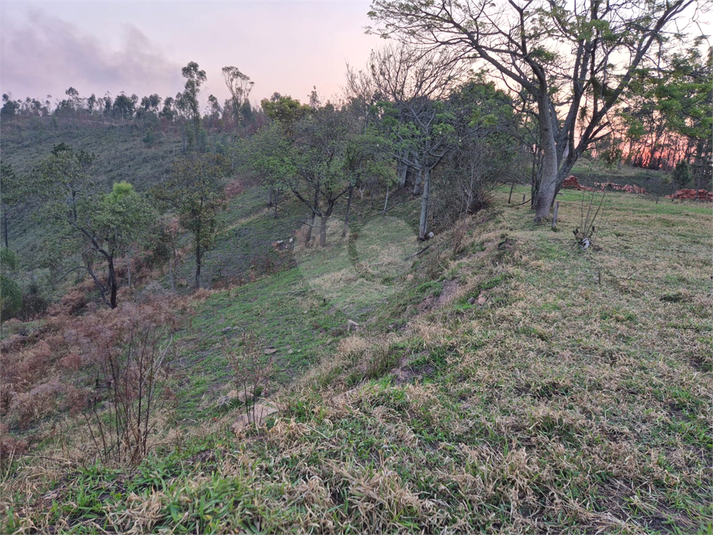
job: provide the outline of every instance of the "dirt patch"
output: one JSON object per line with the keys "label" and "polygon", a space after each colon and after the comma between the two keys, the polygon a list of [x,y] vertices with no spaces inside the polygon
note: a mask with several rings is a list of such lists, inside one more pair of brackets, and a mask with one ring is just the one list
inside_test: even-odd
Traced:
{"label": "dirt patch", "polygon": [[457,296],[459,285],[457,280],[451,280],[444,283],[442,291],[435,304],[437,307],[441,307],[449,303]]}

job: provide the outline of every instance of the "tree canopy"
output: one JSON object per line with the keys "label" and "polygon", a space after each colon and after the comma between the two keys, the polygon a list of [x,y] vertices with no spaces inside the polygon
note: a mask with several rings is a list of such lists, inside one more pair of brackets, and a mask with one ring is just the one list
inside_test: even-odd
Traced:
{"label": "tree canopy", "polygon": [[543,160],[534,206],[537,221],[548,215],[556,193],[574,164],[589,145],[607,133],[608,114],[640,68],[647,66],[652,52],[670,36],[671,26],[695,0],[675,0],[668,2],[639,2],[628,0],[616,3],[585,0],[566,1],[562,0],[471,0],[460,2],[449,0],[374,0],[369,16],[380,25],[373,32],[415,42],[428,47],[447,47],[458,51],[464,59],[475,59],[486,64],[516,91],[525,92],[536,107]]}

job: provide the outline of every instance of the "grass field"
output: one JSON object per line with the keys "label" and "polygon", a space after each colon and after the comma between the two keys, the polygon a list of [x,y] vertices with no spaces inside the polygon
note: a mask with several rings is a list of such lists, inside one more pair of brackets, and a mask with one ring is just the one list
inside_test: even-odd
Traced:
{"label": "grass field", "polygon": [[[403,269],[402,258],[422,250],[414,242],[392,251],[366,230],[343,245],[302,258],[297,250],[294,266],[275,275],[206,296],[183,332],[182,359],[175,373],[185,392],[173,410],[160,414],[151,454],[135,467],[95,463],[83,425],[67,417],[33,451],[2,464],[2,533],[533,533],[708,534],[713,532],[713,293],[713,213],[709,205],[672,203],[620,193],[608,193],[597,219],[594,246],[585,252],[575,246],[572,231],[581,224],[582,192],[561,192],[558,231],[534,224],[527,206],[507,206],[507,190],[498,190],[492,207],[437,237]],[[221,355],[242,330],[256,333],[264,347],[277,349],[266,395],[277,411],[254,425],[237,425],[245,408],[231,404],[219,407],[212,401],[231,388],[230,366]],[[358,331],[346,333],[347,318],[359,323]]]}

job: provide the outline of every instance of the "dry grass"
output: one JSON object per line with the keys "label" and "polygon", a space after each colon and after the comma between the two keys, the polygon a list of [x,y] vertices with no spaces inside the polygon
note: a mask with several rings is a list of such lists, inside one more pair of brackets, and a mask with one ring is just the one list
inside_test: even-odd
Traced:
{"label": "dry grass", "polygon": [[[173,430],[135,472],[96,465],[77,469],[78,457],[69,446],[48,445],[40,454],[68,460],[52,464],[24,456],[5,469],[2,503],[6,532],[60,532],[273,533],[710,533],[713,528],[713,396],[710,232],[712,213],[699,205],[669,205],[622,194],[611,194],[596,225],[596,250],[581,251],[574,247],[572,232],[579,219],[579,197],[567,191],[560,202],[560,233],[532,225],[528,210],[501,205],[498,216],[456,229],[457,249],[447,235],[416,263],[412,287],[433,283],[423,273],[437,272],[441,282],[458,281],[447,300],[434,299],[396,333],[364,330],[341,341],[338,352],[272,400],[281,410],[258,425],[232,433],[240,408],[192,428]],[[401,311],[425,299],[416,290]]]}

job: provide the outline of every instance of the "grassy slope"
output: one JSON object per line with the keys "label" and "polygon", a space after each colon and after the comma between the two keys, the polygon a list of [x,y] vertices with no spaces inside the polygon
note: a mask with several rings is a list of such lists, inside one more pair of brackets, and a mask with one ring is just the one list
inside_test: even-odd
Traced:
{"label": "grassy slope", "polygon": [[[91,122],[59,118],[54,124],[51,118],[26,118],[3,121],[0,142],[3,163],[11,164],[16,173],[21,176],[28,174],[43,160],[47,158],[55,145],[64,142],[76,150],[82,149],[97,156],[93,169],[99,179],[106,184],[106,190],[110,191],[113,183],[126,181],[132,184],[140,191],[144,191],[157,183],[170,173],[172,161],[181,155],[181,143],[180,134],[173,132],[157,133],[155,143],[148,145],[142,141],[148,125],[104,123],[99,121]],[[21,262],[31,264],[40,255],[44,237],[41,229],[32,218],[32,207],[26,207],[9,219],[9,246],[20,254]]]}
{"label": "grassy slope", "polygon": [[[311,348],[305,365],[323,357],[302,379],[271,394],[281,411],[256,428],[230,429],[242,409],[195,403],[195,426],[179,426],[156,438],[155,452],[134,470],[85,464],[81,428],[51,445],[41,454],[56,460],[23,458],[6,469],[2,506],[8,508],[3,530],[32,529],[79,533],[160,531],[176,533],[294,532],[673,533],[709,533],[713,526],[712,360],[711,211],[706,205],[659,203],[624,194],[610,194],[597,224],[597,250],[584,252],[573,249],[570,231],[580,224],[580,193],[562,192],[558,233],[532,225],[529,211],[504,205],[505,193],[498,193],[494,209],[440,238],[416,260],[411,276],[395,281],[400,287],[358,318],[363,330],[347,338],[334,331],[353,310],[304,290],[304,273],[297,268],[237,289],[210,295],[194,320],[186,375],[203,377],[189,390],[204,399],[229,380],[224,365],[211,369],[223,338],[234,336],[226,327],[252,327],[268,344]],[[214,357],[201,360],[200,347]]]}

